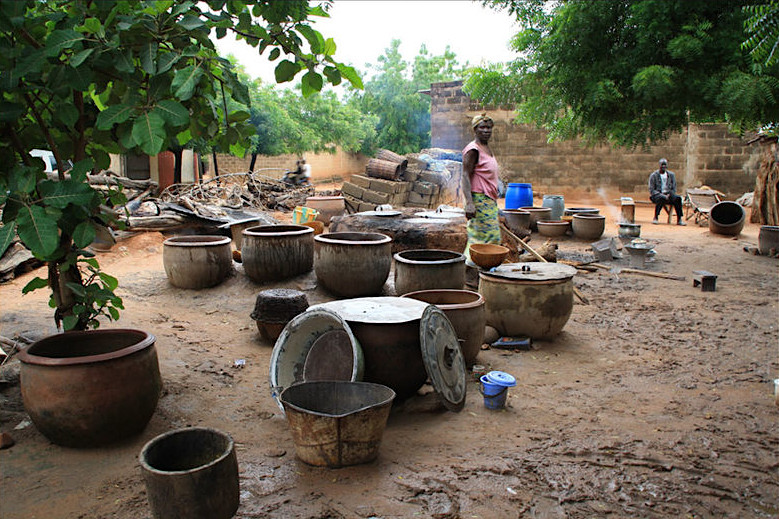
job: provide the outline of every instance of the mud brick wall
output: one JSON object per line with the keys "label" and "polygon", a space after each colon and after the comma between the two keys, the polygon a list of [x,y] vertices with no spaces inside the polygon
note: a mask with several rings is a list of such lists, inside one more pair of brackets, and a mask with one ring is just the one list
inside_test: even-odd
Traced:
{"label": "mud brick wall", "polygon": [[[312,169],[312,181],[319,182],[338,181],[348,177],[351,173],[364,171],[367,158],[359,154],[348,153],[339,149],[336,153],[304,154],[305,159]],[[275,178],[281,178],[285,171],[294,169],[299,156],[293,155],[267,156],[258,155],[254,167],[255,172]],[[247,153],[246,157],[236,157],[231,155],[217,154],[217,160],[220,174],[247,172],[251,163],[251,155]],[[208,174],[213,175],[213,164],[208,165]]]}
{"label": "mud brick wall", "polygon": [[547,143],[547,132],[529,125],[515,123],[512,106],[482,106],[472,101],[462,90],[462,81],[431,84],[431,107],[432,147],[460,150],[474,137],[469,123],[474,115],[487,111],[496,122],[491,144],[499,163],[503,181],[532,183],[534,195],[560,194],[603,203],[624,196],[631,196],[639,200],[648,200],[647,180],[661,157],[668,159],[670,170],[676,173],[679,191],[704,185],[720,190],[731,200],[753,190],[759,162],[760,147],[746,145],[752,134],[741,137],[728,132],[725,124],[691,125],[682,133],[673,135],[663,143],[644,149],[628,150],[606,146],[586,147],[579,141]]}

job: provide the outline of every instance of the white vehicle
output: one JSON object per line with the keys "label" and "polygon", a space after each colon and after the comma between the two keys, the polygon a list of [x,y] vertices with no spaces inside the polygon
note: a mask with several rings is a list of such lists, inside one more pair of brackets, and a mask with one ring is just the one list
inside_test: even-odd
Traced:
{"label": "white vehicle", "polygon": [[[33,149],[28,153],[33,157],[37,157],[44,161],[45,167],[44,171],[47,173],[53,173],[58,171],[56,159],[51,151],[42,149]],[[70,161],[66,161],[66,171],[72,167],[72,163]]]}

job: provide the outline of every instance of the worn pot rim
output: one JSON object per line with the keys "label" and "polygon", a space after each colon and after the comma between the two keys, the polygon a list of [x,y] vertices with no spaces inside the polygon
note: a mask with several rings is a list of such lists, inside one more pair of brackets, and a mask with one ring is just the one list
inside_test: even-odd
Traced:
{"label": "worn pot rim", "polygon": [[333,195],[331,196],[312,196],[306,197],[306,201],[312,200],[315,201],[320,201],[341,200],[345,200],[345,196],[339,196]]}
{"label": "worn pot rim", "polygon": [[310,227],[293,224],[278,224],[274,225],[262,225],[250,227],[242,231],[242,236],[261,237],[294,236],[303,235],[313,233],[314,229]]}
{"label": "worn pot rim", "polygon": [[[139,461],[143,468],[148,472],[160,475],[179,475],[190,474],[204,470],[216,465],[229,457],[234,449],[234,441],[230,435],[216,429],[207,427],[187,427],[166,432],[155,437],[148,441],[144,446],[139,456]],[[146,460],[149,450],[157,444],[173,436],[201,431],[206,431],[226,438],[228,443],[224,452],[218,457],[206,464],[200,465],[194,468],[185,470],[169,471],[162,470],[152,467]]]}
{"label": "worn pot rim", "polygon": [[[119,328],[114,329],[71,331],[50,335],[35,342],[27,348],[19,352],[17,356],[22,363],[33,365],[48,366],[69,366],[93,363],[121,358],[150,347],[156,342],[156,337],[151,333],[141,330]],[[70,339],[82,337],[88,335],[120,335],[128,332],[132,334],[141,334],[140,340],[135,343],[120,349],[109,352],[93,355],[58,357],[52,357],[30,353],[30,349],[38,345],[61,340],[66,336]]]}
{"label": "worn pot rim", "polygon": [[575,214],[573,216],[572,214],[574,221],[575,219],[592,220],[604,220],[606,219],[605,215],[595,214]]}
{"label": "worn pot rim", "polygon": [[[460,263],[465,263],[465,258],[464,254],[444,249],[408,249],[410,250],[400,251],[393,256],[396,261],[404,264],[415,265],[440,265]],[[450,255],[450,258],[426,260],[418,260],[409,258],[402,256],[407,253],[444,253],[441,255]]]}
{"label": "worn pot rim", "polygon": [[[481,293],[475,291],[462,289],[427,289],[410,292],[402,295],[401,297],[416,299],[438,307],[443,310],[453,310],[477,308],[485,304],[485,300]],[[457,293],[472,295],[476,296],[475,301],[463,303],[430,303],[421,299],[417,299],[417,296],[428,294],[438,294],[440,293],[444,294]]]}
{"label": "worn pot rim", "polygon": [[[315,241],[322,243],[329,244],[354,245],[379,245],[389,243],[392,241],[392,237],[379,233],[370,233],[345,231],[346,232],[339,232],[325,233],[314,236]],[[358,235],[363,237],[366,239],[357,240],[353,240],[338,238],[338,236],[343,236],[346,235]],[[374,239],[370,239],[370,237],[374,237]]]}
{"label": "worn pot rim", "polygon": [[536,223],[544,227],[548,226],[551,227],[570,226],[571,222],[564,220],[543,220]]}
{"label": "worn pot rim", "polygon": [[[285,409],[288,407],[298,412],[315,416],[335,419],[339,419],[359,413],[369,409],[381,408],[391,404],[397,396],[396,391],[386,385],[372,382],[362,381],[344,381],[340,380],[328,381],[319,380],[321,381],[304,381],[293,384],[281,391],[279,395],[279,400],[283,405]],[[390,392],[381,401],[373,403],[368,403],[359,408],[353,409],[343,413],[325,413],[306,408],[284,399],[286,393],[294,391],[296,387],[304,385],[329,385],[332,384],[338,385],[371,386]]]}
{"label": "worn pot rim", "polygon": [[164,240],[163,245],[165,246],[182,247],[214,247],[227,245],[231,243],[232,238],[230,237],[215,235],[179,235]]}
{"label": "worn pot rim", "polygon": [[529,211],[522,209],[503,209],[502,211],[509,214],[516,215],[525,215],[525,214],[529,215],[530,213]]}
{"label": "worn pot rim", "polygon": [[529,206],[525,206],[518,209],[528,212],[538,211],[539,212],[551,212],[552,208],[545,207]]}

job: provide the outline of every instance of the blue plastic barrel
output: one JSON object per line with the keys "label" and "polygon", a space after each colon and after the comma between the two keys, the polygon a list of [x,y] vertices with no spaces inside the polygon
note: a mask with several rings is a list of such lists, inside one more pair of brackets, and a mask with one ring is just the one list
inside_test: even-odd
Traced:
{"label": "blue plastic barrel", "polygon": [[528,183],[509,183],[506,193],[505,202],[505,209],[517,209],[521,207],[529,207],[533,205],[533,200],[532,185]]}

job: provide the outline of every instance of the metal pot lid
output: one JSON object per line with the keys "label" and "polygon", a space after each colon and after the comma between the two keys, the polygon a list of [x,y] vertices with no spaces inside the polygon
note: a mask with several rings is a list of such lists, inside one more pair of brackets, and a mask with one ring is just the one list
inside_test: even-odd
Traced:
{"label": "metal pot lid", "polygon": [[428,305],[424,302],[408,298],[394,297],[363,297],[327,302],[312,306],[308,309],[321,308],[335,312],[347,321],[378,324],[395,324],[418,320],[422,317],[424,310]]}
{"label": "metal pot lid", "polygon": [[576,269],[572,266],[555,263],[527,262],[521,263],[511,263],[503,264],[488,272],[480,272],[481,275],[486,275],[503,278],[526,281],[541,281],[562,280],[571,279],[576,273]]}
{"label": "metal pot lid", "polygon": [[459,412],[464,407],[466,396],[466,377],[465,362],[456,333],[451,323],[442,310],[434,305],[428,305],[423,313],[420,324],[420,340],[422,355],[426,370],[436,391],[441,395],[444,406],[451,411]]}
{"label": "metal pot lid", "polygon": [[387,210],[383,211],[377,210],[372,210],[370,211],[364,211],[355,214],[362,216],[367,216],[390,217],[394,217],[402,215],[401,211],[395,210]]}
{"label": "metal pot lid", "polygon": [[451,211],[422,211],[415,213],[415,216],[421,218],[446,219],[460,218],[464,217],[464,213],[455,212]]}

